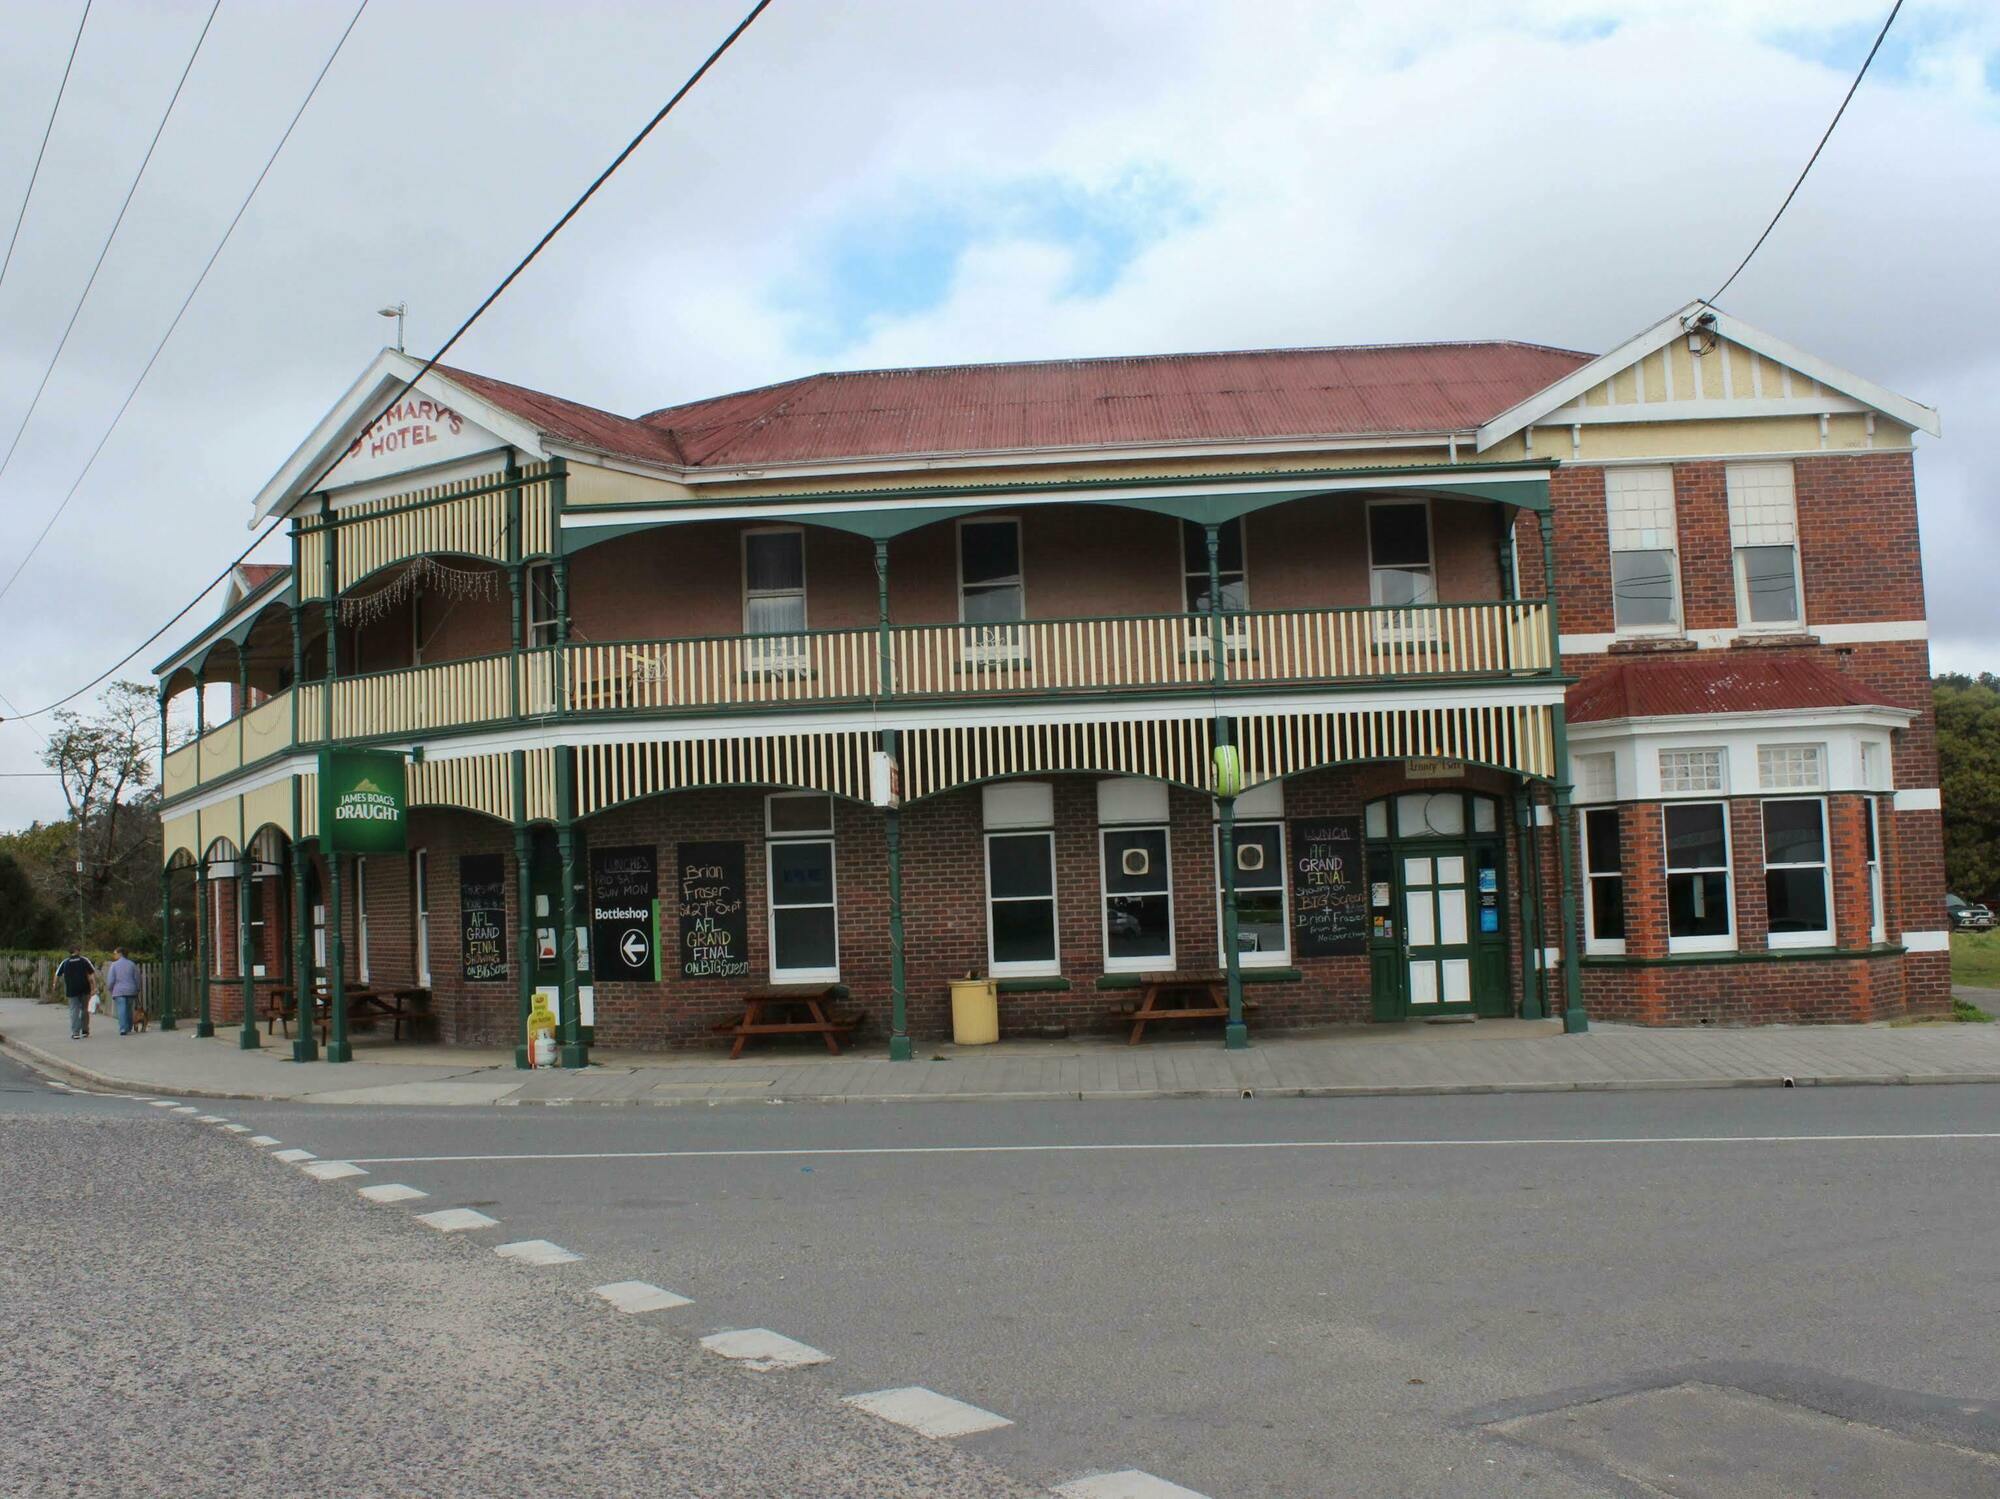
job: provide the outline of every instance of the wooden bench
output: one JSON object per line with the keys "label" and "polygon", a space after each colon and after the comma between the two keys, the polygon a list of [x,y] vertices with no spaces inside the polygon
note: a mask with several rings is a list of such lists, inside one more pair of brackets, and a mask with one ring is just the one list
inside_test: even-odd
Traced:
{"label": "wooden bench", "polygon": [[[744,1013],[739,1020],[721,1022],[713,1028],[717,1033],[736,1037],[729,1058],[739,1059],[751,1037],[792,1034],[819,1034],[831,1055],[840,1055],[841,1048],[837,1037],[851,1033],[860,1025],[859,1017],[835,1017],[827,1010],[838,994],[837,986],[782,985],[749,992],[743,996]],[[806,1011],[807,1020],[764,1020],[766,1006],[779,1011]]]}
{"label": "wooden bench", "polygon": [[[1127,1045],[1136,1045],[1142,1040],[1146,1026],[1157,1021],[1187,1019],[1227,1019],[1229,1012],[1226,993],[1227,975],[1220,971],[1187,972],[1149,972],[1140,974],[1140,996],[1137,1003],[1121,1006],[1116,1014],[1133,1022]],[[1170,1006],[1161,1004],[1164,998],[1184,995],[1182,1004]],[[1246,1002],[1244,1009],[1246,1016],[1254,1007]],[[1199,997],[1199,1002],[1189,1003],[1186,998]]]}
{"label": "wooden bench", "polygon": [[[378,1017],[390,1018],[392,1025],[392,1038],[400,1042],[404,1024],[426,1011],[431,991],[419,986],[382,990],[356,982],[345,987],[344,994],[350,1026],[357,1021],[368,1024]],[[289,1036],[289,1023],[295,1013],[295,986],[279,985],[271,988],[267,1002],[267,1034],[282,1026]],[[327,988],[316,986],[314,996],[314,1020],[320,1031],[323,1045],[331,1032]]]}

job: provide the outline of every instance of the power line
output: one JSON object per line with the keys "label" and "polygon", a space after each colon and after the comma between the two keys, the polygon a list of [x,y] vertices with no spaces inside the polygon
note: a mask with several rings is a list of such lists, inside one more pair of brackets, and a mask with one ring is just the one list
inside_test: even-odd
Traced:
{"label": "power line", "polygon": [[366,8],[369,0],[362,0],[348,22],[201,271],[77,477],[4,583],[0,585],[0,600],[10,592],[88,476],[233,235],[263,183]]}
{"label": "power line", "polygon": [[[459,327],[393,395],[364,427],[386,415],[425,373],[429,372],[610,178],[773,2],[758,0],[731,31],[576,200]],[[179,611],[105,671],[53,702],[16,716],[17,721],[42,716],[66,705],[107,679],[168,632],[263,542],[283,525],[282,520],[276,520]],[[345,456],[337,455],[305,488],[309,490],[324,480]]]}
{"label": "power line", "polygon": [[46,150],[66,89],[93,0],[86,0],[70,50],[56,97],[51,109],[4,258],[0,260],[0,284],[4,282]]}
{"label": "power line", "polygon": [[1739,264],[1707,302],[1712,307],[1747,266],[1769,236],[1799,191],[1824,149],[1854,96],[1901,9],[1903,0],[1896,1],[1840,105],[1798,177],[1768,224]]}
{"label": "power line", "polygon": [[0,477],[4,474],[18,448],[21,438],[45,391],[70,337],[80,314],[169,120],[222,1],[215,0],[134,178],[69,319],[58,345],[0,463]]}

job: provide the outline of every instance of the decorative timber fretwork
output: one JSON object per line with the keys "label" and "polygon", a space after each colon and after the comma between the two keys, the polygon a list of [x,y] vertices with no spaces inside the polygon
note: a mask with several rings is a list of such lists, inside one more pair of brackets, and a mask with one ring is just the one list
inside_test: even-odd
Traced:
{"label": "decorative timber fretwork", "polygon": [[[408,773],[409,802],[412,807],[432,806],[460,808],[509,822],[515,818],[509,753],[500,752],[449,759],[420,761],[410,765]],[[555,819],[554,749],[540,748],[525,751],[527,821],[549,821]]]}
{"label": "decorative timber fretwork", "polygon": [[838,731],[657,742],[583,745],[576,749],[576,815],[586,816],[624,802],[667,791],[726,785],[770,785],[820,790],[851,799],[866,800],[869,793],[869,757],[875,737],[866,731]]}
{"label": "decorative timber fretwork", "polygon": [[901,737],[900,754],[905,799],[911,801],[961,786],[998,778],[1061,771],[1093,771],[1154,778],[1206,790],[1211,780],[1212,722],[1206,717],[1076,722],[967,724],[905,731]]}
{"label": "decorative timber fretwork", "polygon": [[[337,531],[337,586],[342,592],[376,571],[413,557],[446,554],[465,555],[505,564],[508,557],[508,494],[497,474],[488,473],[343,506],[333,514],[333,529]],[[552,551],[552,503],[546,463],[521,468],[522,555],[532,557]],[[324,599],[326,525],[310,514],[301,523],[298,543],[300,600]]]}

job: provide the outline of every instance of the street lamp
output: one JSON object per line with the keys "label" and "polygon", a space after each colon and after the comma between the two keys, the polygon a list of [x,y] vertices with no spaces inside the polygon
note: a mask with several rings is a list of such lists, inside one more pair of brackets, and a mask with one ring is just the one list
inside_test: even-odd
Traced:
{"label": "street lamp", "polygon": [[404,352],[404,321],[407,310],[406,302],[399,301],[398,303],[378,309],[378,315],[387,318],[394,318],[397,324],[396,349],[399,354]]}

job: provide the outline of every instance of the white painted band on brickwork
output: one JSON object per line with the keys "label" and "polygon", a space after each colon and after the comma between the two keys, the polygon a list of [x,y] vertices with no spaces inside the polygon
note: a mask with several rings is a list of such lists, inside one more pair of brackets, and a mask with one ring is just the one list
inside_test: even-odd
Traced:
{"label": "white painted band on brickwork", "polygon": [[1550,806],[1543,804],[1536,804],[1533,809],[1535,825],[1543,827],[1551,826],[1553,822],[1553,810]]}
{"label": "white painted band on brickwork", "polygon": [[1939,788],[1914,788],[1894,791],[1893,805],[1894,811],[1941,811],[1941,793]]}
{"label": "white painted band on brickwork", "polygon": [[1941,931],[1905,932],[1902,937],[1902,944],[1910,952],[1948,952],[1950,947],[1950,932]]}
{"label": "white painted band on brickwork", "polygon": [[[1755,639],[1767,632],[1726,628],[1688,631],[1679,637],[1640,632],[1624,635],[1613,632],[1563,633],[1559,638],[1559,648],[1563,655],[1590,655],[1606,653],[1616,643],[1668,639],[1682,640],[1704,649],[1725,648],[1739,639]],[[1843,645],[1928,640],[1928,621],[1919,619],[1829,624],[1808,624],[1796,633],[1813,636],[1823,644]]]}

